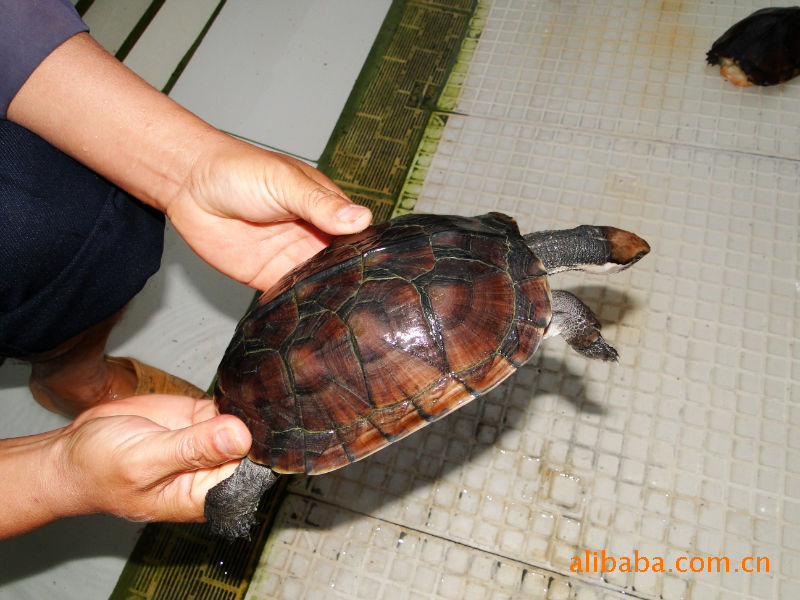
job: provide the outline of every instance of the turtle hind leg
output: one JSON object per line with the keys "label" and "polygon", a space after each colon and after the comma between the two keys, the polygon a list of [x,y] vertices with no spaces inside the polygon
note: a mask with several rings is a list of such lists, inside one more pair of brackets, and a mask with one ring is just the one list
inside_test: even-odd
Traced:
{"label": "turtle hind leg", "polygon": [[588,358],[609,361],[616,361],[619,357],[617,351],[605,341],[600,332],[601,325],[589,307],[574,295],[563,290],[553,290],[551,294],[552,298],[552,317],[547,332],[547,336],[560,335],[578,353]]}
{"label": "turtle hind leg", "polygon": [[204,516],[209,523],[212,533],[231,540],[250,537],[250,531],[256,522],[255,513],[262,496],[277,480],[277,474],[267,467],[253,462],[248,458],[244,458],[239,464],[233,474],[210,489],[205,498]]}

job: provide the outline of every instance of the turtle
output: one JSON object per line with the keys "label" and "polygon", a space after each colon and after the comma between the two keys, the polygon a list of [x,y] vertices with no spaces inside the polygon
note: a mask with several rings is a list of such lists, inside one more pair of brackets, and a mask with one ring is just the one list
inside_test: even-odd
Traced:
{"label": "turtle", "polygon": [[800,73],[800,7],[771,7],[758,10],[729,28],[724,34],[715,41],[706,56],[709,65],[720,65],[720,72],[735,84],[741,86],[757,85],[762,86],[775,85],[787,81]]}
{"label": "turtle", "polygon": [[214,533],[233,539],[248,536],[260,498],[281,473],[323,474],[364,458],[490,391],[531,358],[543,338],[559,334],[576,352],[593,359],[616,361],[619,354],[601,337],[599,320],[572,292],[550,289],[547,276],[570,269],[608,273],[629,267],[649,252],[649,244],[635,234],[609,226],[582,225],[572,229],[543,231],[522,236],[514,219],[498,212],[471,217],[410,213],[370,227],[359,233],[335,237],[330,245],[283,277],[240,321],[220,364],[214,386],[214,398],[220,412],[236,415],[249,427],[254,443],[233,474],[207,492],[204,511]]}

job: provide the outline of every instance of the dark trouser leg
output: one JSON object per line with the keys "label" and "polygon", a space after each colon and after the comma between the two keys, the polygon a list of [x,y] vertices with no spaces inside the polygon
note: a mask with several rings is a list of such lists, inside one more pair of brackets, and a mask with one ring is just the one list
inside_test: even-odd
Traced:
{"label": "dark trouser leg", "polygon": [[121,311],[159,267],[163,245],[164,215],[136,200],[24,128],[0,118],[0,222],[4,227],[0,240],[0,356],[13,357],[33,362],[31,386],[38,401],[54,410],[74,414],[78,407],[108,398],[109,394],[125,395],[132,372],[119,365],[109,366],[103,359],[105,342]]}

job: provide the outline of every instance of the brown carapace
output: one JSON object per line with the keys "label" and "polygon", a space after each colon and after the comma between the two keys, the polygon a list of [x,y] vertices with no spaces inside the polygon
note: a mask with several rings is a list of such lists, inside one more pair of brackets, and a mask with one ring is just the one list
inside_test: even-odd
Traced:
{"label": "brown carapace", "polygon": [[405,215],[353,235],[336,237],[330,246],[285,276],[240,322],[218,370],[214,397],[221,412],[234,414],[245,422],[254,437],[251,451],[231,475],[208,491],[204,512],[213,532],[232,539],[248,536],[260,498],[281,473],[325,473],[365,457],[406,436],[494,388],[532,356],[543,337],[560,335],[574,350],[589,359],[616,361],[618,353],[600,336],[600,323],[591,310],[569,291],[549,289],[548,275],[571,269],[609,273],[631,266],[650,250],[646,242],[634,234],[611,227],[584,225],[568,230],[542,231],[521,235],[514,220],[497,212],[473,218],[436,215]]}

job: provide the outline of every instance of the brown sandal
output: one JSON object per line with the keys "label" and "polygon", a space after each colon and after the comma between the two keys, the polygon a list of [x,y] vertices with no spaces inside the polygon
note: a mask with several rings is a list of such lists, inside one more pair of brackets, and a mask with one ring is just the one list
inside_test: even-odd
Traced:
{"label": "brown sandal", "polygon": [[135,373],[137,380],[137,385],[133,395],[159,393],[189,396],[195,398],[206,398],[210,397],[203,390],[188,382],[154,367],[128,357],[108,357],[104,359],[109,363],[118,365]]}

